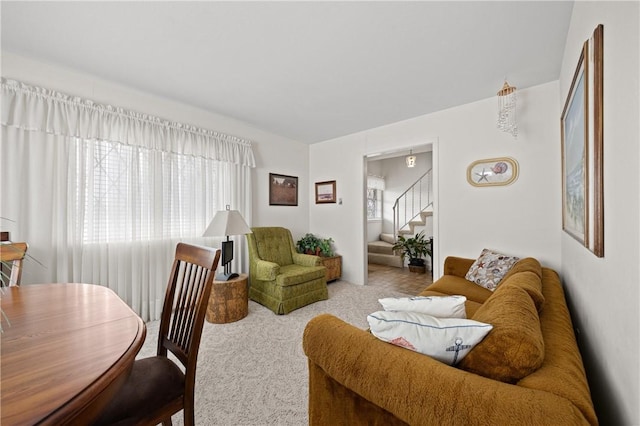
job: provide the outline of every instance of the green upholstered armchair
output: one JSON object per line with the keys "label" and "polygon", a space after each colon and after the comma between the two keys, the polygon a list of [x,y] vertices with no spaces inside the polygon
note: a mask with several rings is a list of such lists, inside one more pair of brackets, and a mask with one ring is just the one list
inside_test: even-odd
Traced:
{"label": "green upholstered armchair", "polygon": [[319,257],[298,253],[295,249],[291,234],[288,229],[280,227],[255,227],[247,236],[250,264],[249,282],[250,280],[249,297],[253,300],[272,310],[275,314],[286,314],[296,309],[318,301],[328,299],[328,293],[326,281],[326,270]]}

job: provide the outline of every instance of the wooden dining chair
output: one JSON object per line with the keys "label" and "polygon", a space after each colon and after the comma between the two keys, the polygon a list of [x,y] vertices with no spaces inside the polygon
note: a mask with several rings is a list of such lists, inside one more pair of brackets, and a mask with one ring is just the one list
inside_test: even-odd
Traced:
{"label": "wooden dining chair", "polygon": [[11,243],[4,243],[0,244],[0,260],[2,264],[2,269],[0,270],[2,286],[19,286],[21,281],[22,271],[22,264],[28,248],[28,244],[25,242],[15,242]]}
{"label": "wooden dining chair", "polygon": [[[161,319],[156,356],[136,360],[127,381],[101,414],[95,424],[100,425],[156,425],[161,422],[165,425],[171,425],[171,416],[182,409],[184,413],[184,426],[194,426],[194,391],[197,357],[206,310],[216,269],[218,265],[220,254],[219,250],[178,243],[176,253],[166,292]],[[184,372],[175,362],[167,357],[169,350],[183,366]]]}

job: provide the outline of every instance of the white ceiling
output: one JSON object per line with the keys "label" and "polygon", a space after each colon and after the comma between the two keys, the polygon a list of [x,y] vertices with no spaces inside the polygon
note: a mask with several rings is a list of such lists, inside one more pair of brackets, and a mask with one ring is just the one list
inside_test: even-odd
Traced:
{"label": "white ceiling", "polygon": [[267,131],[307,143],[317,142],[494,96],[505,78],[520,89],[558,79],[573,3],[544,1],[522,2],[209,2],[1,2],[2,50],[74,68],[119,83],[250,123]]}

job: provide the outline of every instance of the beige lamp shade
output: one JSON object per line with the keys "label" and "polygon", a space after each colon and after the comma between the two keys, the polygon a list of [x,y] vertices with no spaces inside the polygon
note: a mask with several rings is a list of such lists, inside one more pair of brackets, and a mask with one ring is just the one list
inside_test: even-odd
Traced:
{"label": "beige lamp shade", "polygon": [[228,205],[226,210],[218,211],[205,231],[203,236],[218,236],[241,235],[247,234],[252,232],[239,211],[235,210],[230,210]]}
{"label": "beige lamp shade", "polygon": [[222,241],[222,265],[224,268],[224,273],[216,275],[216,281],[227,281],[238,277],[238,273],[231,273],[231,262],[233,259],[233,241],[229,240],[229,235],[242,235],[252,233],[239,211],[235,210],[230,210],[230,206],[226,205],[226,210],[218,211],[205,231],[203,236],[227,236],[226,241]]}

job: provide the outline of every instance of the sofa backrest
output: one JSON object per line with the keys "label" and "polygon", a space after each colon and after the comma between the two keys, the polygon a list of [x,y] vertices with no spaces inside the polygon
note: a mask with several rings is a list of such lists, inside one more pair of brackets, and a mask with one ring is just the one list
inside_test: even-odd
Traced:
{"label": "sofa backrest", "polygon": [[545,346],[545,357],[541,367],[531,374],[519,381],[517,385],[527,388],[540,390],[554,394],[571,401],[575,406],[592,425],[598,423],[592,402],[589,387],[580,352],[578,348],[570,315],[558,274],[553,270],[546,268],[542,268],[542,292],[545,299],[544,308],[540,313],[540,324]]}
{"label": "sofa backrest", "polygon": [[531,272],[537,275],[538,279],[542,279],[542,268],[538,260],[531,257],[529,257],[518,260],[503,278],[502,281],[507,280],[511,276],[518,273],[523,272]]}
{"label": "sofa backrest", "polygon": [[252,230],[252,235],[258,255],[260,259],[275,263],[282,266],[293,264],[293,254],[294,248],[291,234],[288,229],[281,227],[254,227]]}

